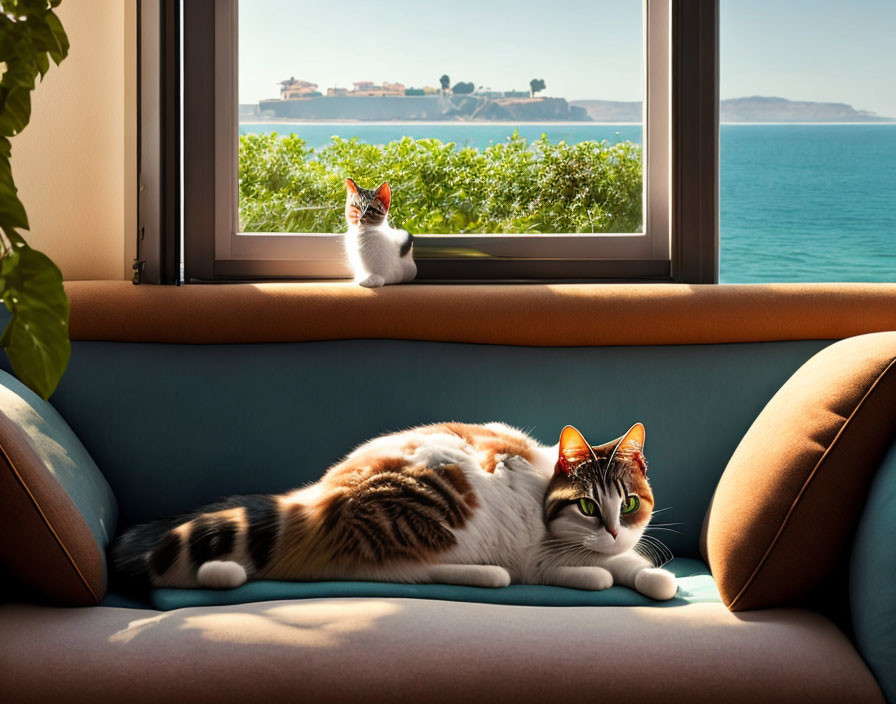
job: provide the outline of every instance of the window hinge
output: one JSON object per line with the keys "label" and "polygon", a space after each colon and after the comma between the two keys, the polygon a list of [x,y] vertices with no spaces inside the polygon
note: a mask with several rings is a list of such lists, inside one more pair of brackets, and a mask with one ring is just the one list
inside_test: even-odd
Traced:
{"label": "window hinge", "polygon": [[133,271],[133,276],[132,281],[134,285],[138,285],[142,283],[143,274],[145,266],[145,260],[134,259],[132,267]]}

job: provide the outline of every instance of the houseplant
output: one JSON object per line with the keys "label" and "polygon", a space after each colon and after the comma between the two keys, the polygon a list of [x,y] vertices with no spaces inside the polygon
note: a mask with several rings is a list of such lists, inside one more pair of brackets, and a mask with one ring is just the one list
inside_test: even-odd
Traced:
{"label": "houseplant", "polygon": [[43,78],[53,61],[58,65],[67,55],[69,46],[67,36],[54,10],[62,0],[0,0],[0,160],[0,297],[11,315],[0,341],[18,378],[45,399],[56,389],[71,354],[68,333],[69,306],[59,269],[47,256],[29,246],[20,232],[29,228],[26,212],[17,195],[10,162],[12,144],[10,138],[20,133],[29,122],[31,110],[31,92],[38,77]]}

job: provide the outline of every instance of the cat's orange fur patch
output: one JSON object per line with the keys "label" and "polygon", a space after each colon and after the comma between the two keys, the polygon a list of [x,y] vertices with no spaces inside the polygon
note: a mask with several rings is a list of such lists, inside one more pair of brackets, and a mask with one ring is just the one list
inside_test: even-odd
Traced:
{"label": "cat's orange fur patch", "polygon": [[263,576],[276,579],[281,573],[296,575],[312,575],[357,564],[359,559],[373,565],[397,559],[424,562],[432,561],[434,555],[454,545],[456,541],[451,530],[463,527],[479,503],[470,483],[460,468],[451,464],[432,467],[410,463],[402,450],[384,453],[381,448],[354,453],[331,468],[319,482],[320,490],[303,502],[301,491],[283,498],[280,507],[284,514],[284,531],[280,554]]}
{"label": "cat's orange fur patch", "polygon": [[493,473],[499,463],[507,457],[518,456],[528,461],[532,461],[535,447],[533,441],[519,431],[490,428],[479,425],[451,422],[422,427],[419,432],[430,433],[445,433],[455,435],[463,440],[477,458],[482,469],[489,473]]}

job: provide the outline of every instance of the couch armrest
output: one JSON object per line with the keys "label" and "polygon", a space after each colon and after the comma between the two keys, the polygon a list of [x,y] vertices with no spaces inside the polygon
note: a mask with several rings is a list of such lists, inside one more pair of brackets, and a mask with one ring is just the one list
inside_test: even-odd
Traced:
{"label": "couch armrest", "polygon": [[851,337],[822,350],[795,372],[763,409],[734,452],[719,483],[704,525],[705,555],[725,603],[734,611],[783,605],[804,596],[829,573],[851,541],[873,477],[896,433],[896,331]]}
{"label": "couch armrest", "polygon": [[[875,675],[888,701],[896,703],[896,548],[893,541],[896,534],[896,444],[894,442],[872,484],[857,532],[850,563],[850,608],[854,637],[860,651]],[[896,407],[891,412],[896,415]]]}

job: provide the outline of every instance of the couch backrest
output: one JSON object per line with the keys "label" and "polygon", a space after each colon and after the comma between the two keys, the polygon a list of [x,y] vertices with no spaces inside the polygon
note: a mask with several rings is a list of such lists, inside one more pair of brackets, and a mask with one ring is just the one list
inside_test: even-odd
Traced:
{"label": "couch backrest", "polygon": [[186,345],[75,341],[70,367],[52,401],[79,436],[113,487],[124,525],[190,509],[228,494],[282,491],[317,479],[328,466],[369,437],[417,424],[449,420],[472,422],[504,421],[527,430],[543,443],[555,444],[563,424],[576,424],[595,444],[619,436],[637,420],[646,424],[649,473],[661,512],[655,520],[679,531],[657,533],[677,554],[696,556],[700,527],[714,487],[737,443],[773,393],[803,362],[827,343],[818,341],[690,346],[544,348],[391,340],[346,340],[342,341],[241,345]]}
{"label": "couch backrest", "polygon": [[896,327],[896,285],[780,285],[758,286],[592,285],[587,284],[407,286],[370,290],[344,283],[325,283],[163,287],[130,285],[124,282],[76,282],[66,285],[72,304],[73,361],[52,401],[82,439],[116,492],[123,526],[194,507],[231,493],[282,491],[316,479],[333,462],[369,437],[412,425],[449,419],[473,422],[500,420],[525,428],[543,442],[553,444],[563,424],[574,423],[597,442],[617,436],[637,420],[646,423],[649,470],[661,512],[655,520],[679,531],[659,533],[678,556],[697,556],[700,527],[714,487],[738,441],[776,390],[803,362],[834,339]]}

